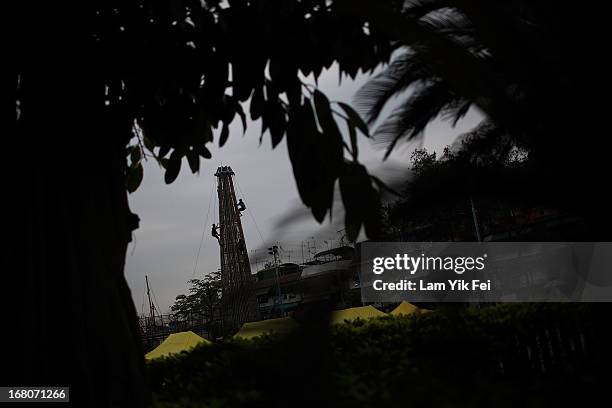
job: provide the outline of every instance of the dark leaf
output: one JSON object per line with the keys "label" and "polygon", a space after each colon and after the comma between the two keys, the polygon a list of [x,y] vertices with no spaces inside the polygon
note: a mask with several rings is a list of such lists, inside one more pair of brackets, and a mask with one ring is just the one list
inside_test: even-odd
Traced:
{"label": "dark leaf", "polygon": [[315,107],[319,124],[322,129],[324,137],[321,142],[326,145],[325,159],[326,165],[331,166],[329,169],[336,177],[343,163],[342,137],[332,113],[329,101],[325,95],[319,91],[315,89],[314,96]]}
{"label": "dark leaf", "polygon": [[351,121],[347,120],[347,126],[349,133],[351,145],[351,151],[354,161],[358,161],[358,146],[357,139],[356,130],[355,126]]}
{"label": "dark leaf", "polygon": [[194,150],[189,150],[186,155],[191,171],[195,174],[199,171],[200,162],[198,153]]}
{"label": "dark leaf", "polygon": [[172,153],[169,159],[165,164],[166,171],[164,177],[166,184],[171,184],[177,178],[180,171],[181,165],[182,155],[175,149]]}
{"label": "dark leaf", "polygon": [[380,228],[380,201],[378,193],[373,187],[371,179],[365,167],[358,163],[351,162],[346,163],[340,176],[340,190],[345,210],[345,222],[348,239],[354,242],[357,238],[362,224],[365,226],[366,234],[370,239],[375,239],[378,235]]}
{"label": "dark leaf", "polygon": [[314,185],[313,175],[310,171],[309,160],[314,160],[314,157],[310,158],[304,152],[313,152],[319,131],[315,124],[315,118],[309,100],[307,104],[290,112],[290,118],[287,133],[287,142],[288,152],[297,186],[300,197],[306,206],[311,207]]}
{"label": "dark leaf", "polygon": [[282,141],[286,128],[286,114],[285,110],[278,99],[274,99],[266,102],[263,120],[265,126],[266,124],[270,131],[272,143],[272,147],[274,148]]}
{"label": "dark leaf", "polygon": [[221,132],[219,142],[219,146],[222,148],[227,141],[229,136],[229,128],[228,124],[224,123]]}
{"label": "dark leaf", "polygon": [[206,159],[211,159],[212,157],[212,155],[208,148],[205,145],[201,144],[196,144],[194,147],[194,148],[200,156]]}
{"label": "dark leaf", "polygon": [[272,145],[273,150],[282,140],[284,135],[285,121],[284,117],[280,117],[274,121],[271,125],[270,130]]}
{"label": "dark leaf", "polygon": [[349,242],[355,242],[359,235],[363,223],[362,219],[358,218],[357,214],[352,212],[346,211],[345,220],[345,229]]}
{"label": "dark leaf", "polygon": [[381,206],[380,197],[378,193],[375,189],[371,188],[371,184],[369,184],[370,188],[368,191],[366,198],[366,210],[364,224],[366,236],[371,240],[376,240],[380,236],[381,228],[381,216],[380,212]]}
{"label": "dark leaf", "polygon": [[222,116],[221,118],[224,123],[228,125],[234,120],[236,114],[236,110],[239,105],[232,97],[228,95],[224,95],[223,99],[222,108]]}
{"label": "dark leaf", "polygon": [[195,134],[196,138],[201,140],[205,143],[212,142],[214,138],[213,133],[210,122],[205,112],[202,109],[197,115],[195,129]]}
{"label": "dark leaf", "polygon": [[262,116],[264,101],[263,90],[263,86],[260,86],[255,89],[251,98],[250,105],[250,115],[252,120],[254,121],[258,119]]}
{"label": "dark leaf", "polygon": [[152,152],[155,146],[155,144],[151,141],[152,140],[145,135],[143,137],[143,141],[144,145],[148,150]]}
{"label": "dark leaf", "polygon": [[353,243],[357,238],[363,222],[365,209],[363,205],[363,200],[364,190],[361,185],[361,181],[365,172],[365,168],[359,164],[355,163],[347,163],[344,168],[339,180],[340,191],[345,211],[345,225],[348,239]]}
{"label": "dark leaf", "polygon": [[317,89],[315,89],[314,94],[314,101],[318,122],[325,132],[326,125],[331,120],[333,120],[329,101],[327,97],[321,92]]}
{"label": "dark leaf", "polygon": [[141,157],[141,151],[139,146],[132,146],[130,150],[131,150],[130,154],[130,158],[132,166],[133,166],[140,161]]}
{"label": "dark leaf", "polygon": [[361,117],[352,107],[347,104],[342,102],[338,102],[338,104],[344,111],[347,115],[352,124],[356,127],[367,137],[369,137],[369,131],[368,127]]}
{"label": "dark leaf", "polygon": [[245,113],[240,103],[238,102],[236,102],[236,106],[235,110],[236,112],[239,116],[240,117],[243,128],[243,134],[246,133],[247,126],[246,117]]}
{"label": "dark leaf", "polygon": [[323,134],[318,130],[314,112],[310,101],[306,100],[304,105],[291,110],[287,133],[287,144],[290,158],[299,193],[302,200],[311,210],[316,220],[322,223],[333,202],[334,188],[340,166],[337,161],[342,160],[342,142],[339,143],[339,153],[334,139]]}
{"label": "dark leaf", "polygon": [[143,177],[143,168],[140,163],[134,167],[130,167],[127,173],[126,186],[129,193],[133,193],[138,188],[142,181]]}
{"label": "dark leaf", "polygon": [[402,195],[401,194],[390,187],[381,180],[378,178],[374,176],[370,176],[370,177],[381,191],[383,190],[388,192],[389,193],[398,197],[402,197]]}
{"label": "dark leaf", "polygon": [[165,145],[161,146],[158,152],[158,156],[159,158],[163,158],[168,154],[170,150],[170,146],[168,145]]}

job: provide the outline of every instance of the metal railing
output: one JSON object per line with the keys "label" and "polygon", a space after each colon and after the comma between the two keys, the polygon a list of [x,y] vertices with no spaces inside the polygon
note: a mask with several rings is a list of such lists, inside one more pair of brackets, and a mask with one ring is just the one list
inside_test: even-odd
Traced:
{"label": "metal railing", "polygon": [[213,322],[207,316],[197,313],[191,313],[186,315],[178,314],[170,314],[154,316],[139,316],[139,330],[142,342],[147,350],[153,348],[171,334],[186,331],[191,331],[204,337],[209,337],[208,331]]}

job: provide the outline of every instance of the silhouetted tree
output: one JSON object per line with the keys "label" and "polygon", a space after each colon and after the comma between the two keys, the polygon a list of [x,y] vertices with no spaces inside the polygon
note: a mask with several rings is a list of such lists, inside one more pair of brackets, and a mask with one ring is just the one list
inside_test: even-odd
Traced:
{"label": "silhouetted tree", "polygon": [[[137,188],[143,176],[142,160],[152,155],[165,167],[165,182],[170,183],[178,177],[184,157],[193,173],[199,170],[200,158],[210,159],[209,144],[217,131],[220,146],[227,141],[232,120],[261,119],[263,131],[269,133],[275,147],[287,133],[289,153],[301,198],[321,223],[332,205],[334,183],[339,179],[353,238],[365,222],[367,233],[376,233],[376,183],[357,161],[357,131],[368,134],[368,128],[350,106],[329,101],[319,90],[302,84],[300,75],[316,77],[336,61],[343,75],[355,76],[359,70],[369,71],[388,58],[391,50],[388,39],[373,26],[366,29],[366,20],[334,11],[333,4],[324,1],[232,0],[227,2],[190,0],[136,0],[132,1],[11,3],[8,12],[15,24],[11,61],[16,85],[16,127],[7,134],[4,148],[7,156],[14,155],[18,163],[5,159],[2,166],[7,179],[8,228],[2,270],[10,274],[5,310],[11,310],[12,299],[26,293],[31,300],[10,315],[4,325],[11,328],[24,327],[23,335],[8,338],[12,352],[3,366],[8,377],[4,384],[67,384],[72,387],[71,398],[81,405],[145,406],[146,402],[143,355],[138,334],[136,313],[123,273],[126,249],[139,218],[129,211],[127,192]],[[346,123],[351,136],[348,144],[343,141],[336,119]],[[345,162],[344,151],[350,151],[353,160]],[[241,104],[249,100],[249,112],[244,112]],[[364,193],[368,200],[355,200]]]}
{"label": "silhouetted tree", "polygon": [[532,164],[525,152],[518,150],[511,151],[502,159],[487,148],[484,152],[478,153],[480,139],[470,139],[477,131],[466,136],[460,146],[445,148],[442,154],[430,153],[425,149],[418,149],[413,152],[410,170],[410,177],[401,193],[401,197],[394,202],[387,204],[384,209],[385,231],[389,238],[397,239],[401,237],[408,240],[472,240],[477,238],[473,222],[472,204],[476,203],[481,224],[480,228],[482,233],[486,233],[487,220],[491,220],[504,218],[514,210],[538,207],[544,205],[548,202],[531,178]]}
{"label": "silhouetted tree", "polygon": [[[486,115],[478,134],[480,151],[487,149],[501,160],[517,148],[529,153],[531,182],[539,185],[540,196],[547,196],[549,204],[563,207],[589,219],[593,240],[609,237],[608,201],[602,191],[597,177],[605,171],[608,140],[597,135],[596,96],[588,94],[600,86],[597,74],[596,37],[593,27],[598,27],[589,8],[549,1],[528,1],[420,0],[377,4],[363,0],[352,2],[354,15],[369,15],[395,42],[397,52],[392,62],[357,93],[356,101],[369,125],[380,124],[373,133],[374,139],[386,146],[388,155],[400,141],[418,138],[432,120],[441,117],[457,123],[473,105]],[[385,117],[383,109],[389,101],[398,96],[403,98],[394,111]],[[594,132],[585,143],[583,136],[590,132]]]}

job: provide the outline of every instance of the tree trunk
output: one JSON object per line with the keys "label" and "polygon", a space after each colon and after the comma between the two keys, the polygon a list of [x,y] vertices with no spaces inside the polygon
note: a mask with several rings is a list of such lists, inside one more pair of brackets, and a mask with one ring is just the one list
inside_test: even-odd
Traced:
{"label": "tree trunk", "polygon": [[115,187],[112,178],[84,172],[76,175],[48,168],[45,173],[30,180],[29,186],[18,193],[20,208],[11,212],[9,249],[2,270],[13,275],[15,282],[8,288],[12,306],[7,310],[13,323],[8,326],[12,352],[17,363],[4,383],[8,385],[59,385],[71,387],[71,398],[86,406],[143,406],[143,354],[138,336],[136,313],[123,273],[124,259],[127,242],[125,234],[126,200]]}
{"label": "tree trunk", "polygon": [[145,384],[143,352],[139,337],[136,311],[124,277],[124,260],[133,225],[124,185],[125,145],[130,129],[129,123],[118,123],[120,116],[103,109],[103,83],[96,81],[94,61],[78,60],[79,53],[69,48],[70,56],[43,52],[39,47],[55,45],[49,40],[38,46],[37,61],[29,61],[18,71],[21,84],[18,93],[21,110],[14,133],[6,133],[3,155],[4,201],[7,205],[2,262],[2,296],[4,314],[2,335],[7,342],[2,363],[2,386],[70,386],[70,399],[77,406],[146,406],[149,402]]}

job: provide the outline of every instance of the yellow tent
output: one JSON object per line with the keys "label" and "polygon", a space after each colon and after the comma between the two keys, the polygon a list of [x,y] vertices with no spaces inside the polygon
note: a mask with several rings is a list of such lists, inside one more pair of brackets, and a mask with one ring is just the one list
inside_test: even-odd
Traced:
{"label": "yellow tent", "polygon": [[415,313],[420,313],[428,311],[426,309],[422,309],[408,302],[404,301],[402,301],[394,310],[390,312],[390,314],[395,316],[404,315],[409,315]]}
{"label": "yellow tent", "polygon": [[373,307],[371,304],[367,306],[357,307],[346,309],[333,311],[330,318],[330,324],[337,324],[342,323],[346,320],[353,320],[358,318],[364,320],[372,318],[385,316],[386,314]]}
{"label": "yellow tent", "polygon": [[159,346],[145,355],[146,360],[150,360],[189,350],[201,343],[210,343],[209,341],[199,336],[191,331],[170,334]]}
{"label": "yellow tent", "polygon": [[290,331],[298,326],[297,322],[291,317],[285,317],[246,323],[245,323],[234,336],[237,338],[249,339],[266,334],[275,333],[285,333]]}

